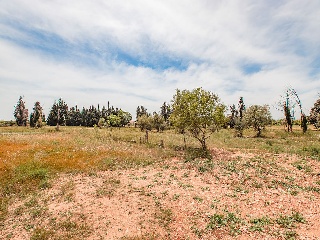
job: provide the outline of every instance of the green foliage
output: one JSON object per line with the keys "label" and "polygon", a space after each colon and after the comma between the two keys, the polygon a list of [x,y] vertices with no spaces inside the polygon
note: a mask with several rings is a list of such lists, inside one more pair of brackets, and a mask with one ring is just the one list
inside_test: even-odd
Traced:
{"label": "green foliage", "polygon": [[143,115],[139,117],[138,117],[137,121],[137,125],[138,125],[141,131],[146,130],[151,130],[153,125],[153,119],[152,117],[145,114]]}
{"label": "green foliage", "polygon": [[100,118],[98,124],[99,127],[101,128],[106,126],[106,122],[104,118]]}
{"label": "green foliage", "polygon": [[256,105],[254,105],[249,107],[246,111],[244,115],[244,120],[247,126],[249,127],[253,127],[254,129],[257,133],[257,137],[260,137],[262,131],[267,125],[271,124],[272,119],[271,118],[271,114],[268,106],[266,105],[262,106]]}
{"label": "green foliage", "polygon": [[89,107],[89,109],[85,109],[84,107],[81,113],[82,117],[82,123],[81,125],[89,127],[93,127],[93,126],[97,125],[100,118],[100,113],[99,109],[98,109],[92,105],[92,106]]}
{"label": "green foliage", "polygon": [[160,114],[164,119],[165,122],[168,122],[169,118],[171,114],[171,109],[170,105],[166,104],[166,103],[165,101],[161,107],[161,111]]}
{"label": "green foliage", "polygon": [[76,105],[75,107],[71,107],[68,113],[68,117],[66,121],[67,126],[78,126],[82,125],[82,115],[80,111]]}
{"label": "green foliage", "polygon": [[126,112],[120,109],[117,113],[117,115],[120,119],[120,126],[122,127],[127,125],[132,119],[132,117],[130,113],[128,112]]}
{"label": "green foliage", "polygon": [[147,109],[143,106],[138,106],[136,112],[136,118],[137,120],[144,115],[148,115],[146,116],[150,115],[147,113]]}
{"label": "green foliage", "polygon": [[313,108],[311,109],[309,118],[309,122],[312,124],[318,129],[320,128],[320,97],[314,104]]}
{"label": "green foliage", "polygon": [[66,121],[68,116],[68,105],[61,99],[63,98],[59,98],[59,100],[53,104],[47,119],[47,124],[50,126],[55,126],[58,124],[64,126],[66,125]]}
{"label": "green foliage", "polygon": [[211,216],[209,216],[209,222],[206,228],[209,230],[215,230],[221,228],[229,228],[229,232],[233,235],[236,235],[237,233],[241,233],[240,227],[241,227],[242,220],[233,213],[231,212],[226,211],[226,214],[215,214]]}
{"label": "green foliage", "polygon": [[207,149],[206,141],[214,131],[216,131],[224,124],[225,120],[224,112],[226,107],[222,104],[221,104],[218,96],[214,94],[209,91],[206,91],[201,88],[197,88],[191,91],[187,90],[179,91],[181,90],[177,89],[176,93],[173,97],[172,113],[170,117],[170,121],[173,125],[177,129],[181,132],[187,131],[195,138],[200,142],[203,149]]}
{"label": "green foliage", "polygon": [[251,231],[257,231],[261,232],[264,231],[264,227],[268,226],[268,225],[272,224],[272,220],[268,217],[264,216],[260,218],[257,218],[250,220],[251,225],[249,229]]}
{"label": "green foliage", "polygon": [[243,132],[246,127],[246,122],[243,120],[239,118],[235,118],[234,122],[235,136],[238,137],[243,137]]}
{"label": "green foliage", "polygon": [[290,215],[281,215],[276,219],[276,223],[280,225],[281,227],[290,229],[295,228],[297,223],[305,223],[306,221],[304,217],[298,212],[294,212]]}
{"label": "green foliage", "polygon": [[12,126],[16,125],[16,122],[11,120],[9,121],[0,121],[0,127],[5,127]]}
{"label": "green foliage", "polygon": [[42,127],[42,121],[43,115],[42,110],[43,110],[40,104],[41,103],[37,101],[34,106],[33,111],[33,113],[31,113],[30,118],[30,126],[33,127],[39,128]]}
{"label": "green foliage", "polygon": [[166,125],[165,120],[165,118],[161,115],[155,112],[153,113],[152,122],[152,127],[154,128],[159,132],[164,130]]}
{"label": "green foliage", "polygon": [[121,118],[119,116],[112,114],[108,117],[107,123],[108,121],[108,126],[113,127],[120,127],[121,125]]}
{"label": "green foliage", "polygon": [[14,115],[16,122],[18,126],[25,126],[27,125],[28,113],[28,109],[26,109],[25,105],[25,101],[24,103],[22,96],[20,96],[16,106],[15,105]]}
{"label": "green foliage", "polygon": [[101,111],[98,103],[98,107],[91,105],[88,109],[83,107],[81,111],[79,110],[77,106],[73,107],[68,110],[68,106],[61,98],[56,102],[54,103],[50,112],[47,119],[47,124],[51,126],[57,125],[58,121],[58,111],[59,113],[59,125],[74,126],[81,126],[92,127],[97,125],[101,125],[103,120],[111,127],[122,127],[127,125],[132,119],[132,117],[130,113],[117,108],[115,110],[112,105],[111,109],[108,102],[108,108],[103,107]]}

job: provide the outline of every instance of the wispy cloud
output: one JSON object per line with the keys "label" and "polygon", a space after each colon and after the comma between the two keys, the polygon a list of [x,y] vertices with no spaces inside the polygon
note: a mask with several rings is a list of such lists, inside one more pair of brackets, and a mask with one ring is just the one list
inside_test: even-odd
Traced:
{"label": "wispy cloud", "polygon": [[[109,102],[133,113],[138,105],[144,105],[151,111],[158,111],[163,101],[169,101],[177,88],[183,89],[201,86],[218,94],[227,105],[237,102],[239,97],[243,96],[247,104],[274,104],[288,85],[294,87],[298,92],[307,112],[315,101],[320,88],[320,44],[320,33],[317,26],[320,21],[320,1],[255,1],[251,0],[241,1],[162,1],[107,1],[101,0],[89,1],[85,0],[71,1],[12,0],[0,2],[0,48],[2,55],[0,59],[0,100],[2,104],[0,119],[12,118],[13,106],[21,95],[25,95],[29,110],[35,101],[43,102],[47,111],[55,99],[62,97],[71,105],[87,106],[93,104]],[[275,118],[279,115],[272,109]]]}

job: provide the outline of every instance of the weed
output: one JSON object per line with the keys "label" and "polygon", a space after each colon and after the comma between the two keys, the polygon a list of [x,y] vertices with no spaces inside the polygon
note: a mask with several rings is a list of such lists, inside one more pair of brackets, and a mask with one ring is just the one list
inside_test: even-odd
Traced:
{"label": "weed", "polygon": [[189,177],[189,173],[184,173],[183,176],[183,178],[188,178]]}
{"label": "weed", "polygon": [[263,187],[263,184],[256,181],[255,181],[250,185],[253,187],[258,189]]}
{"label": "weed", "polygon": [[210,187],[206,186],[207,187],[201,187],[201,189],[203,192],[206,191],[210,191]]}
{"label": "weed", "polygon": [[234,213],[226,211],[226,214],[214,214],[213,216],[209,216],[209,222],[206,227],[207,230],[215,230],[221,228],[226,228],[228,229],[230,234],[232,235],[236,235],[240,233],[241,233],[240,226],[241,228],[242,220],[238,217]]}
{"label": "weed", "polygon": [[234,187],[234,191],[238,193],[244,194],[248,194],[246,193],[250,192],[246,189],[245,189],[241,186],[238,185]]}
{"label": "weed", "polygon": [[211,160],[212,159],[212,155],[211,154],[208,150],[204,150],[201,148],[194,148],[190,147],[186,149],[185,156],[185,162],[193,161],[194,160],[198,158]]}
{"label": "weed", "polygon": [[304,223],[306,222],[303,216],[298,212],[294,212],[290,215],[281,215],[275,220],[278,225],[279,223],[280,227],[289,229],[296,228],[296,224],[299,223]]}
{"label": "weed", "polygon": [[173,214],[171,209],[165,209],[161,207],[160,207],[159,211],[155,214],[155,216],[159,221],[159,222],[163,227],[167,228],[171,222],[172,220],[172,216]]}
{"label": "weed", "polygon": [[257,231],[262,232],[264,231],[264,227],[269,225],[272,224],[272,220],[268,217],[264,217],[266,216],[259,218],[257,218],[250,220],[251,225],[249,229],[251,231]]}
{"label": "weed", "polygon": [[184,189],[193,188],[193,185],[186,183],[188,184],[181,183],[183,182],[178,182],[179,187],[182,187]]}
{"label": "weed", "polygon": [[174,194],[173,197],[174,202],[175,201],[179,199],[180,195],[181,194]]}
{"label": "weed", "polygon": [[274,143],[270,140],[267,140],[266,143],[268,146],[272,146],[273,144]]}
{"label": "weed", "polygon": [[292,165],[298,169],[299,170],[303,170],[307,173],[311,173],[312,172],[312,168],[309,166],[305,160],[301,160],[294,162]]}
{"label": "weed", "polygon": [[293,240],[298,238],[298,233],[297,235],[296,231],[292,230],[288,231],[287,230],[284,234],[284,239],[289,240]]}
{"label": "weed", "polygon": [[191,229],[194,234],[199,238],[203,238],[202,237],[205,232],[205,230],[201,229],[197,228],[199,227],[193,226],[192,225]]}
{"label": "weed", "polygon": [[32,233],[31,238],[30,236],[30,240],[44,240],[51,239],[54,234],[55,233],[51,230],[49,230],[45,228],[41,227],[37,227]]}
{"label": "weed", "polygon": [[103,180],[103,185],[96,190],[96,195],[100,197],[107,196],[109,198],[111,198],[114,194],[116,190],[116,188],[118,188],[120,184],[120,180],[118,179],[111,178],[104,181]]}
{"label": "weed", "polygon": [[9,198],[7,197],[0,197],[0,225],[2,225],[2,220],[3,222],[8,212],[8,206]]}
{"label": "weed", "polygon": [[196,196],[192,198],[195,199],[193,200],[200,202],[200,203],[204,201],[203,200],[201,197],[197,196]]}
{"label": "weed", "polygon": [[75,185],[73,181],[68,181],[68,182],[62,185],[60,189],[60,193],[63,197],[64,196],[68,193],[70,193],[70,191],[73,191],[75,187]]}

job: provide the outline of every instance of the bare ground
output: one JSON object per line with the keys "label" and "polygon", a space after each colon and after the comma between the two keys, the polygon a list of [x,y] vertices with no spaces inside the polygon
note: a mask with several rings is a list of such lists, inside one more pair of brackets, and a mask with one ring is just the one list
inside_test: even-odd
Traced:
{"label": "bare ground", "polygon": [[78,173],[62,174],[54,178],[49,189],[41,190],[24,199],[17,199],[10,204],[8,217],[0,231],[0,239],[320,239],[320,163],[316,160],[300,158],[296,156],[236,152],[214,149],[212,161],[200,158],[187,162],[177,157],[166,162],[135,169],[94,172],[90,174]]}

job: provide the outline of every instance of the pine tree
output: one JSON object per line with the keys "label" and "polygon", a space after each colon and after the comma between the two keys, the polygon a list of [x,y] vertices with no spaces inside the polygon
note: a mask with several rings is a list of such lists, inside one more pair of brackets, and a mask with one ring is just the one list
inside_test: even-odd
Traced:
{"label": "pine tree", "polygon": [[138,121],[139,117],[140,117],[144,115],[150,116],[149,115],[146,108],[143,106],[138,106],[136,112],[136,118]]}
{"label": "pine tree", "polygon": [[37,101],[34,106],[33,111],[30,116],[30,126],[32,127],[41,128],[42,126],[43,113],[42,112],[43,110],[41,106],[39,101]]}
{"label": "pine tree", "polygon": [[47,124],[51,126],[58,126],[60,125],[65,126],[68,118],[68,106],[60,97],[58,101],[59,102],[55,102],[52,107],[49,113],[47,120]]}
{"label": "pine tree", "polygon": [[309,122],[312,124],[318,129],[320,128],[320,97],[314,104],[313,108],[311,109],[309,118]]}
{"label": "pine tree", "polygon": [[164,118],[165,122],[168,122],[171,112],[170,105],[167,105],[165,101],[161,107],[161,111],[160,115]]}
{"label": "pine tree", "polygon": [[28,109],[26,109],[25,105],[25,101],[24,103],[22,96],[20,96],[14,111],[14,116],[16,120],[17,125],[20,126],[25,126],[27,125],[28,113]]}

